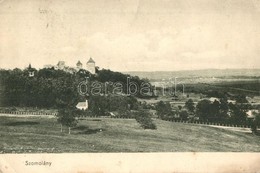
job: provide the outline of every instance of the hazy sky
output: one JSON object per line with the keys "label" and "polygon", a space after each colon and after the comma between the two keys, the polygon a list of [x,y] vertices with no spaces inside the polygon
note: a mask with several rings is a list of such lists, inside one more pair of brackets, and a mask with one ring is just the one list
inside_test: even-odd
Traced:
{"label": "hazy sky", "polygon": [[260,68],[260,0],[138,0],[59,0],[55,1],[47,0],[0,0],[0,68],[24,68],[30,63],[35,67],[39,68],[46,64],[56,64],[60,60],[66,61],[66,65],[74,66],[79,59],[85,65],[90,56],[96,61],[96,65],[102,68],[107,68],[120,71],[151,71],[217,68]]}

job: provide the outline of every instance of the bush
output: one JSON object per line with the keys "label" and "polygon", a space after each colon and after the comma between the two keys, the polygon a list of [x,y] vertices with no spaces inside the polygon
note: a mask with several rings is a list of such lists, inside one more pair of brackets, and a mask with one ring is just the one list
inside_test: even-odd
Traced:
{"label": "bush", "polygon": [[147,129],[156,129],[156,126],[153,121],[149,113],[145,111],[140,111],[136,113],[135,117],[136,121],[140,124],[142,128]]}

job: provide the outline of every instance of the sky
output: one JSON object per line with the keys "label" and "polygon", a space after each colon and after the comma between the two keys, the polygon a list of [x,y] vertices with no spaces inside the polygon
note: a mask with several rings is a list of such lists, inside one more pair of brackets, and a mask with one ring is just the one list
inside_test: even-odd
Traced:
{"label": "sky", "polygon": [[260,68],[260,0],[150,0],[63,0],[55,1],[47,0],[0,0],[0,68],[26,68],[30,62],[33,67],[40,68],[47,64],[56,65],[58,61],[63,60],[69,66],[76,66],[78,59],[85,65],[91,56],[100,68],[110,69],[117,71],[165,71],[207,69],[215,68],[219,69],[236,68]]}

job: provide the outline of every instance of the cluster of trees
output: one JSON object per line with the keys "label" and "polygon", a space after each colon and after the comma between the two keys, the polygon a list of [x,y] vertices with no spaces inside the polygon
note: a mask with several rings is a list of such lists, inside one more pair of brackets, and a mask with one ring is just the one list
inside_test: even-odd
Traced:
{"label": "cluster of trees", "polygon": [[89,102],[89,111],[85,111],[85,114],[89,114],[93,115],[98,116],[106,115],[106,113],[111,112],[117,112],[117,116],[120,117],[132,117],[131,110],[137,110],[139,105],[138,106],[138,102],[136,98],[132,96],[127,97],[125,96],[121,96],[109,95],[105,97],[103,96],[94,96],[90,97]]}
{"label": "cluster of trees", "polygon": [[71,74],[60,70],[48,69],[42,69],[38,71],[35,70],[35,76],[31,78],[28,74],[28,69],[23,70],[17,69],[12,70],[1,70],[0,72],[1,84],[3,87],[1,95],[3,99],[2,102],[2,106],[34,107],[51,108],[56,108],[74,104],[79,98],[79,95],[77,91],[77,85],[80,80],[80,76],[75,74]]}
{"label": "cluster of trees", "polygon": [[158,117],[158,118],[163,119],[165,119],[174,115],[174,114],[171,107],[170,103],[161,101],[156,105],[156,109],[155,107]]}
{"label": "cluster of trees", "polygon": [[[127,74],[123,74],[119,72],[114,72],[110,70],[103,69],[98,72],[98,76],[96,76],[96,80],[104,83],[109,81],[112,84],[110,85],[108,82],[107,88],[110,93],[111,93],[114,87],[112,87],[110,86],[114,84],[122,84],[122,89],[123,93],[127,94],[128,93],[132,93],[136,91],[135,97],[136,96],[140,98],[154,97],[154,90],[148,79],[141,79],[137,76],[131,76]],[[136,84],[137,87],[135,88],[129,87],[128,88],[129,84],[128,82],[130,82]],[[143,89],[145,88],[143,84],[146,84],[147,91]],[[141,91],[143,91],[143,93],[148,93],[147,95],[145,94],[141,94]],[[129,80],[127,83],[128,78]]]}
{"label": "cluster of trees", "polygon": [[[97,75],[92,75],[87,71],[83,69],[79,71],[74,73],[70,73],[60,70],[56,70],[53,68],[46,68],[38,70],[34,69],[34,76],[32,77],[29,76],[29,70],[33,70],[28,68],[22,70],[17,68],[13,70],[0,70],[0,84],[1,106],[10,106],[31,107],[54,108],[62,108],[60,107],[75,105],[78,101],[87,99],[86,97],[79,94],[78,90],[78,86],[80,82],[85,81],[87,76],[89,79],[89,83],[97,81],[101,83],[110,82],[118,82],[122,83],[123,87],[123,93],[126,94],[127,92],[127,78],[131,77],[131,81],[136,83],[141,86],[142,82],[149,82],[144,79],[142,80],[137,77],[133,77],[118,72],[113,72],[109,70],[99,70]],[[137,93],[136,96],[142,96]]]}
{"label": "cluster of trees", "polygon": [[[156,109],[158,117],[162,119],[173,119],[177,117],[181,118],[183,120],[187,120],[189,115],[194,115],[190,117],[194,117],[194,116],[198,117],[200,121],[217,122],[229,123],[238,124],[244,124],[248,123],[247,114],[247,112],[250,108],[250,103],[249,105],[243,96],[239,96],[238,99],[239,98],[235,104],[233,103],[228,103],[228,101],[226,97],[222,98],[218,101],[219,100],[216,100],[214,102],[210,102],[212,101],[206,99],[199,101],[196,107],[192,99],[190,99],[186,102],[184,107],[185,109],[180,108],[180,109],[174,111],[169,103],[161,101],[156,105]],[[178,115],[180,116],[175,116]]]}
{"label": "cluster of trees", "polygon": [[228,103],[227,99],[223,98],[219,101],[215,100],[212,104],[209,100],[203,100],[198,103],[196,107],[196,115],[203,121],[223,122],[227,123],[240,124],[245,124],[248,122],[247,119],[247,113],[246,113],[250,108],[250,104],[236,102],[235,104],[233,103]]}
{"label": "cluster of trees", "polygon": [[211,101],[204,99],[206,100],[202,100],[199,102],[198,103],[196,107],[196,114],[200,119],[200,120],[204,121],[208,121],[219,120],[227,117],[228,109],[228,104],[226,100],[221,100],[219,103],[216,99],[212,104]]}
{"label": "cluster of trees", "polygon": [[183,120],[187,120],[189,115],[188,107],[187,110],[181,108],[183,107],[179,106],[178,109],[174,110],[173,110],[169,102],[165,102],[161,101],[157,103],[156,108],[155,107],[158,117],[158,118],[166,120],[167,119],[176,119],[176,117],[178,117]]}
{"label": "cluster of trees", "polygon": [[[138,77],[134,77],[117,72],[113,72],[109,70],[98,70],[98,75],[92,75],[87,71],[82,69],[77,72],[70,73],[52,68],[46,68],[38,70],[31,68],[27,68],[23,70],[17,68],[13,70],[0,70],[0,86],[1,106],[12,107],[27,107],[50,108],[58,108],[57,120],[61,125],[61,132],[64,126],[69,127],[69,134],[71,128],[77,124],[77,117],[86,115],[101,116],[109,112],[117,112],[117,115],[121,117],[136,117],[131,112],[131,110],[137,110],[139,105],[135,97],[144,97],[138,93],[134,96],[126,96],[127,92],[127,79],[130,77],[132,82],[133,82],[140,86],[144,83],[150,83],[145,79],[142,80]],[[114,83],[121,83],[123,87],[123,95],[118,95],[110,94],[113,88],[108,88],[108,94],[92,95],[80,95],[78,88],[79,83],[86,80],[87,77],[90,85],[93,82],[99,82],[103,84],[107,82]],[[76,110],[75,105],[80,101],[84,101],[88,98],[89,108],[87,111]],[[140,123],[148,124],[149,117],[145,116],[148,114],[141,114],[145,117],[141,120],[137,118]],[[34,70],[34,76],[29,75],[30,70]],[[153,128],[149,123],[148,126],[144,125],[143,128]]]}

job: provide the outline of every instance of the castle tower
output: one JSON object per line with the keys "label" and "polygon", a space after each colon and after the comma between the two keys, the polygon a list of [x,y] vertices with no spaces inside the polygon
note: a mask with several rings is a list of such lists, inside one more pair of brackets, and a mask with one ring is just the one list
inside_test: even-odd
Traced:
{"label": "castle tower", "polygon": [[82,68],[82,64],[79,60],[76,65],[77,66],[77,70],[83,69]]}
{"label": "castle tower", "polygon": [[57,67],[59,70],[63,70],[65,67],[65,61],[59,61],[57,65]]}
{"label": "castle tower", "polygon": [[87,72],[88,70],[91,74],[95,74],[96,70],[95,69],[95,62],[90,56],[90,58],[87,63]]}

